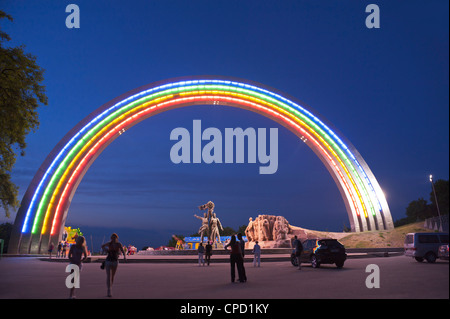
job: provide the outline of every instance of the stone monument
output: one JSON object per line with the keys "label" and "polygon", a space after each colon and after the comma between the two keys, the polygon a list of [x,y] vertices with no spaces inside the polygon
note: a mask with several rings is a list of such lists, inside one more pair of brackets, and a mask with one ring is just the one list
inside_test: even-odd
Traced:
{"label": "stone monument", "polygon": [[213,243],[217,240],[218,243],[221,243],[219,230],[219,226],[222,231],[223,231],[223,228],[219,219],[219,218],[216,217],[216,213],[213,213],[211,218],[210,221],[210,233],[209,240]]}
{"label": "stone monument", "polygon": [[200,238],[201,236],[201,243],[206,233],[206,235],[211,244],[215,243],[217,239],[217,243],[221,244],[219,229],[220,228],[223,232],[223,228],[219,219],[214,212],[215,204],[211,201],[205,204],[198,207],[201,210],[209,210],[205,213],[203,218],[198,216],[194,214],[195,217],[202,220],[202,224],[199,230]]}
{"label": "stone monument", "polygon": [[261,248],[291,248],[291,238],[299,232],[289,224],[285,217],[272,215],[258,215],[254,221],[252,217],[249,218],[249,223],[245,231],[247,238],[246,248],[251,249],[257,240]]}
{"label": "stone monument", "polygon": [[207,217],[207,212],[206,214],[205,212],[203,217],[197,216],[195,213],[194,216],[202,221],[202,223],[198,231],[198,234],[199,232],[201,238],[201,242],[203,242],[203,239],[205,235],[208,236],[209,226],[209,221]]}

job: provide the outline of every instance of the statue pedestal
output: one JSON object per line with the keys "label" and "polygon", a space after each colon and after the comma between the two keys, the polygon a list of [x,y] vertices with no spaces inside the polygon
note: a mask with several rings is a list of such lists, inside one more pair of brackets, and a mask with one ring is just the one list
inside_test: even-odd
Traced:
{"label": "statue pedestal", "polygon": [[[291,248],[291,239],[285,239],[283,240],[261,241],[259,242],[258,243],[261,248]],[[245,246],[246,249],[253,249],[255,242],[247,242]]]}

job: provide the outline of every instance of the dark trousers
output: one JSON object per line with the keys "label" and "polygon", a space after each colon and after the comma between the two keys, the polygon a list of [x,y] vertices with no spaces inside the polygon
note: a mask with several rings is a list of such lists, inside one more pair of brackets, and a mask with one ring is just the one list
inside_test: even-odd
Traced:
{"label": "dark trousers", "polygon": [[211,255],[209,254],[205,254],[205,260],[208,266],[209,266],[210,262]]}
{"label": "dark trousers", "polygon": [[247,280],[246,273],[244,265],[244,255],[242,255],[242,259],[240,263],[239,265],[238,263],[238,267],[241,267],[241,272],[239,276],[239,279],[242,283],[242,281],[246,282]]}
{"label": "dark trousers", "polygon": [[237,268],[238,272],[239,279],[242,281],[245,275],[243,272],[243,260],[242,255],[238,254],[231,254],[230,256],[231,276],[231,281],[234,282],[235,280],[235,268]]}

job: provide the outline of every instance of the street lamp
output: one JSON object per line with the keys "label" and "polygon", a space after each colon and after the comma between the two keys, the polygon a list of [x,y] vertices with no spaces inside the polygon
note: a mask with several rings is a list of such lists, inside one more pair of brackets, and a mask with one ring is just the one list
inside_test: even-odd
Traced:
{"label": "street lamp", "polygon": [[430,183],[431,181],[432,188],[434,195],[437,208],[438,214],[440,221],[440,226],[442,229],[442,221],[440,213],[440,211],[438,203],[437,196],[436,194],[434,185],[432,175],[429,176]]}

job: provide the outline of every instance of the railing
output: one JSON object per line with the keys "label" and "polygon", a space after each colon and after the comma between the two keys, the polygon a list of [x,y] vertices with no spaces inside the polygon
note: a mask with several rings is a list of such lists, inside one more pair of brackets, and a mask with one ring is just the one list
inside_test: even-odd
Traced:
{"label": "railing", "polygon": [[447,214],[445,215],[441,215],[439,218],[438,216],[426,219],[424,222],[424,228],[425,228],[436,231],[443,232],[449,232],[449,215]]}

